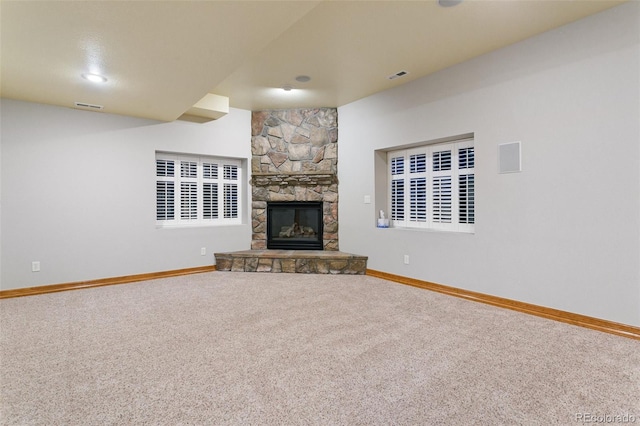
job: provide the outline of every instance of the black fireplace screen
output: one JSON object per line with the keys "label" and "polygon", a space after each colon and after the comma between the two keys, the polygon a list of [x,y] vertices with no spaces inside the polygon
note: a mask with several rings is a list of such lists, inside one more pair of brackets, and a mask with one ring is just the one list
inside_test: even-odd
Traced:
{"label": "black fireplace screen", "polygon": [[267,249],[296,249],[323,250],[323,245],[322,237],[323,233],[322,202],[268,202],[267,207]]}

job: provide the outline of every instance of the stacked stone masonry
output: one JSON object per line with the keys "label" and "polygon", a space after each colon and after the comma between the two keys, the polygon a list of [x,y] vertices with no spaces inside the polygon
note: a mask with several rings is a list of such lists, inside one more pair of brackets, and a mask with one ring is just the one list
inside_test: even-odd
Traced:
{"label": "stacked stone masonry", "polygon": [[338,137],[337,110],[333,108],[317,108],[315,109],[299,109],[260,111],[252,113],[252,173],[287,173],[324,172],[337,175],[337,145]]}
{"label": "stacked stone masonry", "polygon": [[338,133],[337,128],[337,110],[333,108],[316,108],[314,109],[303,109],[260,111],[252,113],[252,162],[251,166],[252,180],[252,238],[251,249],[256,250],[266,249],[266,212],[267,202],[300,201],[323,201],[323,250],[337,251],[339,247],[338,242],[338,213],[337,150]]}
{"label": "stacked stone masonry", "polygon": [[248,251],[225,253],[215,253],[216,269],[221,271],[244,272],[302,273],[331,274],[343,274],[362,275],[366,273],[367,257],[334,251],[282,250],[252,250]]}

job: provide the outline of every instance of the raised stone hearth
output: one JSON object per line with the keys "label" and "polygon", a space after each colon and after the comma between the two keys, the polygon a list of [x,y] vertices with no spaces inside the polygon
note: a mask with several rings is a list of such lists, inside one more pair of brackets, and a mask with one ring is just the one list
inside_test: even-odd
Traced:
{"label": "raised stone hearth", "polygon": [[367,257],[336,251],[296,250],[249,250],[243,251],[215,254],[216,262],[216,269],[222,271],[247,272],[300,273],[364,275],[366,271]]}

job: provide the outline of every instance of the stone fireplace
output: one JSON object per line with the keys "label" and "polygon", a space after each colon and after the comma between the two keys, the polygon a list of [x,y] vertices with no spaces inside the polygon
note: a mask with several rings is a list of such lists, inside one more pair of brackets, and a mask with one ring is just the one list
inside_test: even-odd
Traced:
{"label": "stone fireplace", "polygon": [[[280,248],[268,243],[269,224],[267,217],[269,203],[297,202],[316,202],[321,210],[321,238],[318,237],[319,242],[313,249],[338,251],[338,209],[337,148],[338,135],[337,124],[337,110],[333,108],[314,108],[252,112],[252,161],[251,165],[252,203],[252,250],[260,250],[270,248]],[[281,228],[294,225],[278,224],[277,235],[283,232],[285,236],[288,230]],[[299,246],[292,249],[310,249]],[[296,229],[291,229],[291,233],[295,233]],[[305,230],[298,230],[303,235]]]}
{"label": "stone fireplace", "polygon": [[[337,109],[332,108],[302,109],[252,112],[252,151],[251,174],[252,196],[252,233],[251,250],[227,253],[216,253],[216,268],[221,271],[338,274],[365,274],[367,257],[338,251],[338,215],[337,146],[338,138]],[[275,207],[285,209],[284,217],[273,222],[271,215]],[[295,212],[299,208],[312,207],[316,210],[314,214],[304,211]],[[285,240],[296,244],[277,247]],[[316,240],[310,247],[300,243]]]}

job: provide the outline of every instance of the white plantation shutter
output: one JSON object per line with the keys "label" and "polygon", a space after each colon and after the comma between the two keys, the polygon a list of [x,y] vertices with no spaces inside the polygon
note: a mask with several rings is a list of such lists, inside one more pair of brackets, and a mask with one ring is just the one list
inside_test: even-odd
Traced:
{"label": "white plantation shutter", "polygon": [[448,146],[437,146],[433,148],[432,155],[432,189],[433,193],[432,202],[432,218],[433,226],[437,228],[442,228],[437,224],[451,224],[453,219],[452,214],[453,199],[452,184],[452,147]]}
{"label": "white plantation shutter", "polygon": [[451,166],[451,162],[452,154],[450,149],[446,150],[438,150],[433,153],[432,157],[433,171],[435,172],[446,171],[450,171],[452,167]]}
{"label": "white plantation shutter", "polygon": [[203,219],[214,219],[218,218],[218,185],[214,183],[203,183]]}
{"label": "white plantation shutter", "polygon": [[233,180],[233,181],[237,180],[238,176],[238,167],[234,165],[230,165],[226,164],[224,166],[224,179],[227,180]]}
{"label": "white plantation shutter", "polygon": [[405,159],[403,155],[391,156],[390,163],[390,169],[391,191],[390,197],[391,201],[390,212],[390,219],[397,223],[404,222],[405,204],[405,190],[404,163]]}
{"label": "white plantation shutter", "polygon": [[238,187],[237,183],[238,177],[238,166],[226,164],[223,167],[224,193],[224,218],[238,218]]}
{"label": "white plantation shutter", "polygon": [[218,179],[218,164],[216,163],[204,162],[203,165],[203,179]]}
{"label": "white plantation shutter", "polygon": [[450,175],[445,175],[441,176],[434,176],[432,180],[433,183],[432,188],[433,195],[432,200],[433,205],[432,208],[433,212],[432,217],[433,222],[438,223],[451,223],[452,219],[452,203],[453,197],[451,181],[452,180]]}
{"label": "white plantation shutter", "polygon": [[240,190],[241,162],[237,160],[182,155],[166,153],[156,153],[156,223],[160,226],[193,225],[198,224],[229,224],[240,223],[241,213]]}
{"label": "white plantation shutter", "polygon": [[175,172],[175,161],[166,159],[156,159],[156,220],[161,221],[173,220],[175,216],[174,214],[175,202],[175,184],[174,180]]}
{"label": "white plantation shutter", "polygon": [[426,222],[427,218],[427,155],[422,149],[417,152],[408,150],[407,155],[409,159],[409,178],[410,182],[409,213],[409,221],[414,223],[419,222]]}
{"label": "white plantation shutter", "polygon": [[238,197],[237,184],[224,183],[224,218],[237,218],[238,214]]}
{"label": "white plantation shutter", "polygon": [[203,220],[211,220],[219,218],[219,183],[218,179],[219,175],[219,164],[216,162],[208,161],[204,161],[202,165],[202,194],[203,216]]}
{"label": "white plantation shutter", "polygon": [[404,198],[405,200],[404,191],[404,179],[393,179],[391,185],[391,219],[395,222],[399,222],[404,221]]}
{"label": "white plantation shutter", "polygon": [[474,197],[474,174],[459,175],[459,196],[460,200],[459,205],[459,220],[461,224],[475,224]]}
{"label": "white plantation shutter", "polygon": [[173,220],[174,218],[175,195],[174,182],[164,181],[156,181],[156,220],[162,221]]}
{"label": "white plantation shutter", "polygon": [[197,176],[197,163],[194,161],[182,161],[180,162],[181,170],[181,177],[184,178],[196,178]]}
{"label": "white plantation shutter", "polygon": [[175,161],[162,159],[156,159],[156,176],[161,177],[173,177],[175,172]]}
{"label": "white plantation shutter", "polygon": [[458,156],[459,160],[458,162],[458,166],[460,170],[467,169],[474,169],[475,162],[474,151],[474,147],[467,147],[465,148],[460,148],[458,151]]}
{"label": "white plantation shutter", "polygon": [[181,160],[180,163],[180,219],[184,221],[189,220],[198,220],[197,199],[197,162]]}
{"label": "white plantation shutter", "polygon": [[461,227],[471,228],[475,222],[475,176],[474,172],[475,162],[475,154],[473,146],[465,146],[469,143],[462,145],[458,151],[458,176],[459,212],[459,222]]}
{"label": "white plantation shutter", "polygon": [[427,191],[426,186],[427,182],[425,176],[420,178],[411,178],[410,191],[410,220],[414,222],[425,222],[427,218]]}
{"label": "white plantation shutter", "polygon": [[399,176],[404,175],[404,156],[396,156],[391,158],[391,174],[394,176]]}
{"label": "white plantation shutter", "polygon": [[219,200],[218,196],[219,192],[218,175],[218,170],[219,166],[217,163],[209,162],[203,162],[202,168],[203,172],[202,181],[202,187],[203,219],[207,220],[216,219],[219,217]]}
{"label": "white plantation shutter", "polygon": [[474,167],[475,163],[473,140],[467,140],[435,145],[427,145],[411,149],[389,152],[388,156],[390,191],[389,196],[392,224],[396,227],[413,227],[468,232],[472,232],[475,219]]}
{"label": "white plantation shutter", "polygon": [[197,182],[181,182],[180,189],[180,197],[181,201],[180,206],[181,206],[180,213],[181,211],[180,218],[183,220],[197,220]]}

